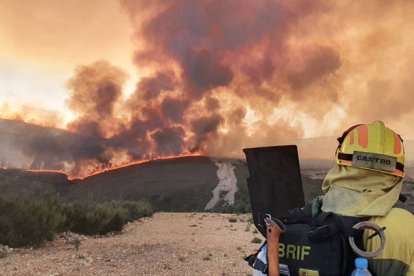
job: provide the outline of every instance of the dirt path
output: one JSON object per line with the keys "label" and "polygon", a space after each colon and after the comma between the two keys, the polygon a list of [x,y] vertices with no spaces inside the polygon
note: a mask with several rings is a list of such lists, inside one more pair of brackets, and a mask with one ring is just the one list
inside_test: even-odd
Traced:
{"label": "dirt path", "polygon": [[[259,245],[251,242],[254,237],[260,237],[260,234],[254,233],[254,227],[248,221],[250,215],[238,215],[195,213],[156,213],[153,217],[134,222],[126,226],[122,234],[99,238],[82,238],[79,250],[75,249],[74,245],[66,242],[62,237],[38,249],[21,249],[15,250],[6,257],[0,259],[0,275],[251,275],[251,271],[242,257],[255,251]],[[238,222],[232,222],[235,217]]]}

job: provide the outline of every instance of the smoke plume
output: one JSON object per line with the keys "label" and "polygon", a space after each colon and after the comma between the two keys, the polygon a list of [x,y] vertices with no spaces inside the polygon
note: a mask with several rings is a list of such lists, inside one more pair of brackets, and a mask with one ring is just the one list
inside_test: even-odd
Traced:
{"label": "smoke plume", "polygon": [[[99,61],[78,67],[68,83],[67,105],[78,117],[66,126],[76,137],[64,143],[51,137],[37,136],[25,144],[24,151],[27,156],[33,156],[36,167],[60,167],[73,174],[84,174],[82,167],[100,168],[138,159],[198,152],[218,156],[241,156],[243,147],[292,143],[301,137],[336,135],[352,124],[382,119],[399,129],[401,120],[414,116],[412,94],[414,83],[411,74],[414,64],[412,48],[414,24],[411,18],[414,5],[408,1],[347,1],[335,2],[316,0],[285,1],[281,0],[231,0],[223,1],[201,0],[142,1],[122,0],[121,4],[134,29],[135,52],[130,54],[137,68],[143,69],[133,93],[127,96],[123,93],[123,86],[127,78],[127,73],[105,61]],[[48,148],[37,140],[47,141]]]}

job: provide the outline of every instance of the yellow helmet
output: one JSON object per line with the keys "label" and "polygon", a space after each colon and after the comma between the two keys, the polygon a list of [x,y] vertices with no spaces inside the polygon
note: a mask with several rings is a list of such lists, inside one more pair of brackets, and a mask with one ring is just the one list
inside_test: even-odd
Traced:
{"label": "yellow helmet", "polygon": [[370,124],[362,124],[351,127],[338,139],[339,144],[336,153],[336,162],[340,165],[349,166],[372,170],[402,177],[404,176],[404,163],[405,161],[403,141],[399,135],[392,130],[386,127],[382,121],[375,121]]}

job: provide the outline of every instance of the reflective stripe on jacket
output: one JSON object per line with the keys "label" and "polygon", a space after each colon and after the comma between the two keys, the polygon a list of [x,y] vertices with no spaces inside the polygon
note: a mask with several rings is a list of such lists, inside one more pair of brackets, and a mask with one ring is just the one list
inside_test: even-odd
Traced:
{"label": "reflective stripe on jacket", "polygon": [[[385,233],[386,239],[386,244],[383,253],[379,256],[373,259],[369,260],[369,268],[376,276],[385,275],[407,275],[414,276],[414,215],[404,209],[396,208],[392,208],[386,216],[382,217],[372,217],[369,221],[374,223],[382,227],[386,227]],[[368,234],[366,230],[364,237],[364,243],[367,251],[374,251],[380,247],[380,238],[377,236],[367,241]]]}

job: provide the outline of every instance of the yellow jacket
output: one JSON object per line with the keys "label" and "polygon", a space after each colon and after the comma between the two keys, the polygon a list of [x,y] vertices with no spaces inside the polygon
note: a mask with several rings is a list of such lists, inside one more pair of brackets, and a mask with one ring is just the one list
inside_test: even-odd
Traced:
{"label": "yellow jacket", "polygon": [[[386,227],[385,233],[386,243],[384,250],[381,255],[373,259],[369,260],[369,268],[372,273],[377,276],[384,275],[407,275],[414,276],[414,215],[404,209],[396,208],[392,208],[384,217],[372,217],[369,221],[374,223],[382,227]],[[379,248],[380,244],[380,240],[378,236],[367,241],[368,231],[366,231],[364,237],[364,244],[367,251],[373,251]]]}

